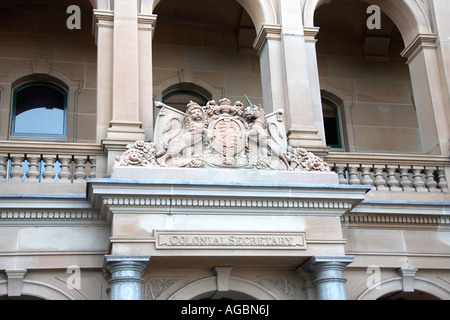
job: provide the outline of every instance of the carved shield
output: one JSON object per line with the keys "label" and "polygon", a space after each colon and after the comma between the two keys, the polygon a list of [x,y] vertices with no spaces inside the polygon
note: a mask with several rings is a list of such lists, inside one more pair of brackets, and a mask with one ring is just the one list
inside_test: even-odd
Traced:
{"label": "carved shield", "polygon": [[210,139],[209,138],[210,145],[216,152],[226,157],[233,157],[235,156],[244,150],[246,142],[246,129],[244,124],[238,117],[226,115],[222,115],[216,119],[211,121],[207,129],[212,133]]}

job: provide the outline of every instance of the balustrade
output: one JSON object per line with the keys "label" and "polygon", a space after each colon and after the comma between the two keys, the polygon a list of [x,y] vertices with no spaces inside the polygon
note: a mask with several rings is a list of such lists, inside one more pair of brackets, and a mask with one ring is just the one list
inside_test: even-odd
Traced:
{"label": "balustrade", "polygon": [[96,176],[96,156],[44,155],[13,154],[9,156],[3,153],[0,157],[0,182],[21,183],[76,183],[85,182],[88,177],[92,178]]}
{"label": "balustrade", "polygon": [[448,158],[440,156],[404,155],[399,156],[376,154],[340,153],[331,153],[326,156],[325,160],[333,171],[338,174],[340,184],[359,185],[371,185],[373,190],[394,192],[445,193],[449,192],[445,169],[450,167],[450,162]]}
{"label": "balustrade", "polygon": [[[449,193],[447,177],[450,171],[450,158],[443,156],[411,155],[374,154],[335,152],[331,152],[324,158],[332,170],[338,174],[339,184],[360,185],[371,185],[375,191],[433,193]],[[0,142],[0,183],[53,183],[64,184],[73,183],[77,184],[85,182],[87,178],[96,178],[96,158],[106,156],[100,146],[84,144],[41,144]]]}
{"label": "balustrade", "polygon": [[49,184],[56,183],[60,184],[77,183],[85,183],[87,178],[96,178],[96,162],[98,156],[105,156],[101,147],[97,145],[68,143],[39,143],[23,142],[17,143],[9,142],[0,142],[0,183],[42,183]]}

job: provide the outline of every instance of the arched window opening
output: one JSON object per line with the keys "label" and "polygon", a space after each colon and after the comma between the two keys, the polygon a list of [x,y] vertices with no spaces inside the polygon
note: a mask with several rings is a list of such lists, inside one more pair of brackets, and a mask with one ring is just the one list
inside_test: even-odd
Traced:
{"label": "arched window opening", "polygon": [[336,105],[330,101],[322,98],[322,108],[324,124],[326,144],[332,148],[342,148],[342,141],[340,131],[339,118],[338,109]]}
{"label": "arched window opening", "polygon": [[386,294],[379,298],[377,299],[380,300],[440,300],[440,299],[428,293],[419,291],[410,292],[406,292],[399,291]]}
{"label": "arched window opening", "polygon": [[208,99],[202,95],[198,93],[192,91],[182,90],[177,90],[166,94],[163,98],[163,103],[176,109],[185,112],[187,108],[187,104],[191,101],[195,102],[200,105],[206,105]]}
{"label": "arched window opening", "polygon": [[66,121],[67,99],[67,94],[64,90],[57,86],[49,83],[32,83],[21,86],[14,90],[12,115],[11,124],[11,136],[42,137],[50,137],[61,138],[66,136]]}

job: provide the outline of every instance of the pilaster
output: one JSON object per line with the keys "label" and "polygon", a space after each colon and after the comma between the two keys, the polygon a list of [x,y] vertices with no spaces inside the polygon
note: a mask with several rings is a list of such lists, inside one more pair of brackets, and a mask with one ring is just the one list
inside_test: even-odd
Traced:
{"label": "pilaster", "polygon": [[322,110],[320,99],[320,88],[318,80],[318,73],[315,54],[314,43],[308,43],[303,28],[301,3],[293,1],[279,1],[281,28],[281,46],[283,61],[283,68],[286,85],[284,89],[286,99],[288,138],[290,145],[294,147],[303,147],[307,148],[316,147],[325,147],[323,122],[321,114]]}
{"label": "pilaster", "polygon": [[107,131],[107,139],[119,140],[122,139],[127,141],[134,140],[145,140],[145,135],[140,121],[139,108],[139,80],[138,23],[137,2],[133,0],[121,0],[114,3],[114,27],[113,60],[113,84],[112,93],[113,97],[112,104],[112,118],[110,122],[110,126]]}
{"label": "pilaster", "polygon": [[100,143],[102,139],[106,138],[107,132],[112,115],[112,81],[113,59],[113,39],[114,17],[114,13],[110,11],[94,10],[94,31],[97,47],[97,130],[96,134],[97,138],[97,142]]}
{"label": "pilaster", "polygon": [[445,91],[446,87],[441,78],[442,66],[439,65],[436,34],[418,34],[414,40],[409,44],[401,54],[404,58],[408,59],[408,63],[410,71],[419,127],[423,150],[427,154],[448,155],[450,150],[450,130],[448,124],[450,120],[450,112],[446,104],[446,98],[449,94]]}
{"label": "pilaster", "polygon": [[139,110],[140,120],[142,123],[142,128],[145,133],[145,141],[153,141],[154,122],[153,115],[153,80],[152,57],[152,40],[156,22],[156,15],[150,15],[138,14],[138,40],[139,68]]}
{"label": "pilaster", "polygon": [[286,104],[285,102],[284,89],[286,85],[282,69],[281,42],[281,27],[278,25],[267,25],[263,25],[253,45],[258,52],[260,58],[263,101],[263,106],[266,112],[270,113],[284,107]]}

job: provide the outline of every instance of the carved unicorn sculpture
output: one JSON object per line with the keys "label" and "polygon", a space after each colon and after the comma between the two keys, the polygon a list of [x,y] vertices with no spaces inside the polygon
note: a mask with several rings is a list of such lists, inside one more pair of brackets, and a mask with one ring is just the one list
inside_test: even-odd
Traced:
{"label": "carved unicorn sculpture", "polygon": [[[290,170],[289,160],[278,143],[272,138],[268,129],[268,124],[266,118],[266,114],[261,106],[253,106],[252,108],[248,108],[246,113],[247,117],[251,120],[251,124],[250,128],[247,132],[248,144],[251,144],[250,149],[252,149],[252,146],[257,146],[257,150],[259,157],[269,157],[269,150],[272,157],[277,157],[285,164],[287,169]],[[250,153],[255,152],[256,150],[250,150]]]}

